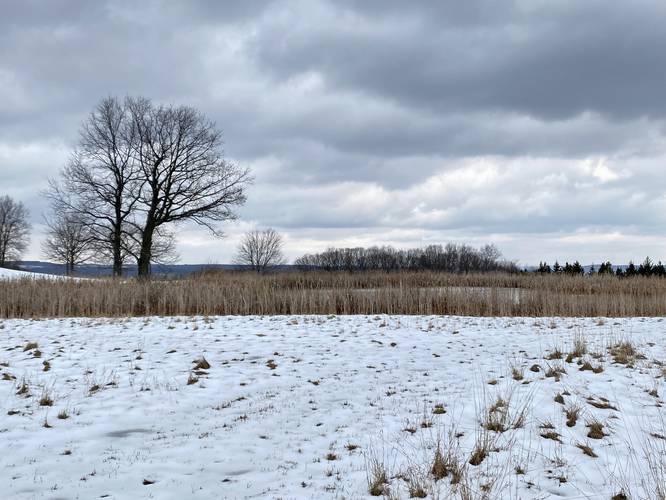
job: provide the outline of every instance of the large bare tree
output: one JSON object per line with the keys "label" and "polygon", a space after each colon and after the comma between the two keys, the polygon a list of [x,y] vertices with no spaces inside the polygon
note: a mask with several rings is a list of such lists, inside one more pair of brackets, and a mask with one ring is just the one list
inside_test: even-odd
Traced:
{"label": "large bare tree", "polygon": [[126,240],[125,227],[137,201],[140,178],[135,156],[138,136],[126,103],[112,97],[102,100],[81,127],[78,145],[69,164],[63,169],[60,182],[52,181],[48,195],[57,214],[71,220],[75,220],[87,226],[91,239],[100,254],[109,255],[113,263],[113,275],[118,276],[122,275],[125,256],[124,244]]}
{"label": "large bare tree", "polygon": [[262,231],[256,230],[246,233],[240,242],[235,260],[236,263],[248,266],[252,269],[258,272],[263,272],[271,268],[284,263],[285,259],[283,253],[283,240],[280,234],[270,228]]}
{"label": "large bare tree", "polygon": [[150,264],[154,257],[154,247],[155,237],[164,226],[191,221],[208,228],[213,234],[220,235],[217,223],[236,218],[235,208],[243,204],[246,198],[245,187],[250,180],[249,171],[222,159],[222,135],[214,123],[192,108],[184,106],[156,106],[144,98],[127,100],[138,139],[134,158],[137,163],[141,178],[141,184],[135,208],[136,214],[133,221],[138,231],[139,256],[137,260],[139,277],[150,276]]}
{"label": "large bare tree", "polygon": [[51,218],[46,218],[47,236],[42,245],[42,251],[48,259],[65,265],[67,275],[73,274],[76,266],[89,261],[95,256],[95,242],[88,225],[73,217],[69,217],[65,214],[57,214]]}
{"label": "large bare tree", "polygon": [[17,202],[7,195],[0,197],[0,267],[5,267],[9,261],[18,260],[27,247],[29,240],[29,235],[31,226],[28,220],[29,213],[22,202]]}

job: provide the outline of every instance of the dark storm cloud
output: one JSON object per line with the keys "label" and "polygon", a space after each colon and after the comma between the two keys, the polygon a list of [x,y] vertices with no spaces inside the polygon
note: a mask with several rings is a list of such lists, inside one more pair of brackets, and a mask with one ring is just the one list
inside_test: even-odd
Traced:
{"label": "dark storm cloud", "polygon": [[[103,96],[145,95],[157,101],[194,105],[218,122],[224,133],[227,156],[253,168],[256,179],[240,225],[231,227],[220,258],[220,244],[188,231],[188,240],[181,243],[186,261],[227,260],[238,232],[254,224],[279,226],[293,235],[289,248],[295,253],[341,241],[350,243],[394,242],[401,245],[436,241],[448,235],[482,241],[484,233],[513,250],[530,234],[547,249],[581,241],[581,231],[652,236],[651,244],[664,236],[666,201],[658,179],[666,173],[666,29],[666,4],[660,1],[510,1],[291,0],[218,2],[29,0],[2,4],[0,23],[0,191],[25,200],[38,224],[46,207],[39,194],[48,176],[57,175],[76,141],[79,123]],[[617,253],[631,246],[617,236]]]}
{"label": "dark storm cloud", "polygon": [[456,112],[474,110],[516,111],[547,119],[572,117],[587,110],[626,117],[647,116],[664,117],[666,101],[656,102],[666,83],[666,34],[663,28],[666,4],[659,1],[619,2],[611,6],[606,2],[442,2],[429,2],[346,2],[348,10],[337,11],[333,6],[319,14],[323,17],[337,14],[342,22],[325,24],[298,22],[285,34],[283,24],[276,23],[257,34],[256,53],[261,63],[283,77],[302,71],[318,71],[334,84],[359,89],[422,108]]}

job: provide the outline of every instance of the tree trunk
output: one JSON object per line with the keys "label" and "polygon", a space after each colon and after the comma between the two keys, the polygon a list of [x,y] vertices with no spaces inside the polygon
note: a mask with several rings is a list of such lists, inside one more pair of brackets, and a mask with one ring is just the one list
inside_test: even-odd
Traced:
{"label": "tree trunk", "polygon": [[121,229],[119,225],[117,225],[114,230],[113,241],[112,243],[113,247],[113,277],[121,277],[123,273],[122,248],[121,249],[122,241],[122,234]]}
{"label": "tree trunk", "polygon": [[151,226],[147,226],[143,232],[140,253],[137,264],[138,264],[138,277],[144,279],[149,279],[151,272],[151,266],[153,239],[154,228]]}

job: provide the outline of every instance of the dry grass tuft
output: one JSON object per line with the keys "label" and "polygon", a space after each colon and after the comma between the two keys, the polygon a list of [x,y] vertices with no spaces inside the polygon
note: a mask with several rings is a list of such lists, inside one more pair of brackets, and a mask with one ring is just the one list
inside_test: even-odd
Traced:
{"label": "dry grass tuft", "polygon": [[28,342],[23,349],[24,353],[25,352],[39,348],[38,347],[38,343],[36,342]]}
{"label": "dry grass tuft", "polygon": [[388,491],[388,475],[384,466],[384,465],[375,459],[371,461],[370,467],[369,484],[368,492],[372,496],[380,496],[385,495]]}
{"label": "dry grass tuft", "polygon": [[598,456],[593,450],[593,448],[588,444],[581,443],[577,443],[576,446],[578,448],[586,455],[593,458],[597,458]]}
{"label": "dry grass tuft", "polygon": [[579,331],[574,335],[572,349],[570,353],[573,358],[579,358],[587,354],[588,350],[587,342],[583,334]]}
{"label": "dry grass tuft", "polygon": [[433,410],[433,414],[441,415],[446,413],[446,410],[443,404],[436,404]]}
{"label": "dry grass tuft", "polygon": [[545,375],[548,378],[553,378],[559,382],[563,374],[566,374],[566,370],[563,365],[555,364],[547,368]]}
{"label": "dry grass tuft", "polygon": [[549,360],[561,360],[564,356],[563,352],[558,348],[556,348],[548,354],[544,359]]}
{"label": "dry grass tuft", "polygon": [[193,361],[194,365],[193,370],[209,370],[211,367],[210,363],[202,356],[202,357]]}
{"label": "dry grass tuft", "polygon": [[490,439],[484,434],[480,439],[478,439],[472,452],[468,463],[473,466],[478,466],[487,458],[489,454],[492,449]]}
{"label": "dry grass tuft", "polygon": [[39,400],[39,405],[42,406],[47,406],[49,407],[53,405],[54,401],[52,394],[45,390],[44,390]]}
{"label": "dry grass tuft", "polygon": [[513,380],[518,381],[522,381],[524,378],[524,367],[512,366],[511,368],[511,372]]}
{"label": "dry grass tuft", "polygon": [[590,361],[586,361],[580,366],[579,371],[591,371],[596,374],[602,373],[604,370],[603,366],[601,364],[595,365],[597,366],[593,365]]}
{"label": "dry grass tuft", "polygon": [[443,452],[440,444],[438,442],[433,461],[430,468],[430,472],[436,482],[447,477],[451,476],[451,484],[454,485],[459,483],[463,474],[463,467],[450,447],[445,454]]}
{"label": "dry grass tuft", "polygon": [[546,439],[554,440],[555,441],[559,443],[563,442],[560,440],[561,435],[560,434],[554,431],[545,431],[540,434],[540,436]]}
{"label": "dry grass tuft", "polygon": [[578,405],[573,404],[565,408],[566,423],[567,427],[574,427],[576,424],[580,415],[581,409],[582,408]]}
{"label": "dry grass tuft", "polygon": [[645,358],[636,348],[632,342],[626,340],[617,343],[610,347],[609,351],[615,363],[625,365],[628,367],[633,367],[637,359],[643,359]]}
{"label": "dry grass tuft", "polygon": [[30,396],[30,393],[29,386],[25,378],[23,378],[20,383],[17,390],[16,394],[28,397]]}
{"label": "dry grass tuft", "polygon": [[604,424],[598,420],[594,419],[587,422],[586,426],[588,430],[587,436],[592,439],[597,439],[597,440],[601,439],[607,435],[604,431]]}

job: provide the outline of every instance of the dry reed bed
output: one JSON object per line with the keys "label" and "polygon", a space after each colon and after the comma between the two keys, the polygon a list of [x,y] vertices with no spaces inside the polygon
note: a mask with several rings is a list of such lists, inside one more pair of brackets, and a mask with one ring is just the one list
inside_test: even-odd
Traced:
{"label": "dry reed bed", "polygon": [[206,274],[179,280],[157,280],[146,282],[131,280],[52,280],[30,279],[0,282],[0,318],[80,317],[115,317],[163,315],[385,314],[418,314],[488,316],[595,316],[618,317],[666,315],[666,280],[651,278],[618,279],[614,277],[550,276],[491,274],[455,275],[429,272],[417,273],[285,273],[266,275],[227,272]]}

